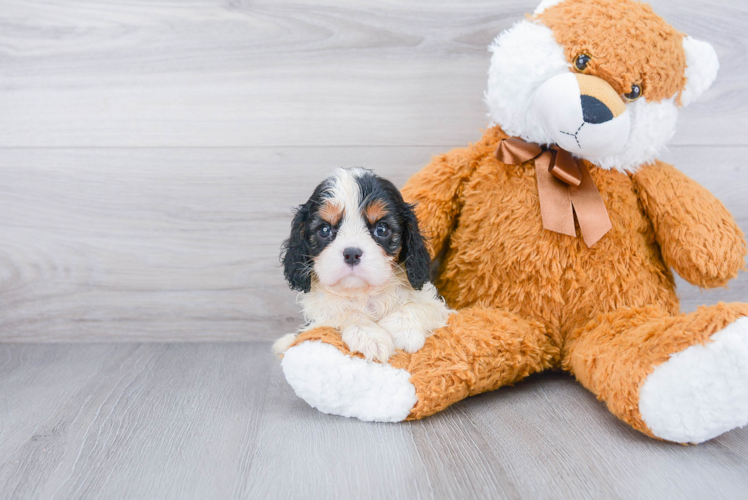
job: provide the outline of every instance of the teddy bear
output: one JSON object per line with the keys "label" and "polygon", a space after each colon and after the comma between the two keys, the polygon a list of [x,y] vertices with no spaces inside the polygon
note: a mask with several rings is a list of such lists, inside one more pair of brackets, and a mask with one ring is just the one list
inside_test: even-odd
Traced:
{"label": "teddy bear", "polygon": [[440,259],[435,284],[454,312],[417,353],[396,352],[387,363],[369,362],[349,350],[333,328],[316,328],[299,336],[280,362],[285,376],[299,397],[323,412],[371,421],[399,421],[426,418],[469,396],[511,385],[536,372],[559,369],[569,372],[623,422],[651,437],[682,443],[700,443],[748,423],[748,303],[724,303],[681,314],[672,271],[702,289],[723,286],[745,267],[746,246],[743,234],[725,207],[708,190],[656,157],[674,131],[678,111],[699,97],[714,82],[719,64],[713,46],[678,32],[646,5],[632,0],[543,0],[534,12],[494,39],[485,100],[492,123],[479,141],[439,156],[409,180],[401,192],[414,205],[432,257]]}

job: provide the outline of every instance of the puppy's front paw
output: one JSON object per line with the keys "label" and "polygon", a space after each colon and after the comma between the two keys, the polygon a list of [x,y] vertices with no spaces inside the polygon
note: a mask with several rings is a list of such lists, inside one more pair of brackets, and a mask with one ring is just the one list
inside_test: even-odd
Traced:
{"label": "puppy's front paw", "polygon": [[359,352],[363,354],[367,360],[375,359],[385,363],[396,350],[391,337],[386,331],[374,324],[362,326],[358,325],[350,326],[344,329],[342,335],[342,339],[351,351]]}
{"label": "puppy's front paw", "polygon": [[390,315],[382,319],[378,324],[390,334],[394,342],[395,347],[409,353],[413,353],[422,348],[428,335],[417,323],[409,312],[405,310],[401,310]]}
{"label": "puppy's front paw", "polygon": [[282,356],[285,352],[296,339],[298,335],[297,333],[291,333],[285,335],[277,340],[273,345],[272,348],[273,353],[277,356]]}
{"label": "puppy's front paw", "polygon": [[409,329],[407,330],[402,330],[393,334],[393,340],[396,348],[404,351],[408,353],[415,353],[423,347],[427,336],[420,331],[413,329]]}

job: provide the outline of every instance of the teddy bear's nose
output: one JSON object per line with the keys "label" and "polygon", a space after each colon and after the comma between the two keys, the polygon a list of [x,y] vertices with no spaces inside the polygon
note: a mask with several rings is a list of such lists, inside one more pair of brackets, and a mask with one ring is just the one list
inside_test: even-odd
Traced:
{"label": "teddy bear's nose", "polygon": [[612,111],[601,101],[593,96],[585,95],[581,95],[581,102],[584,122],[592,124],[598,124],[606,122],[614,118]]}
{"label": "teddy bear's nose", "polygon": [[613,119],[625,112],[626,107],[623,101],[609,83],[601,78],[592,75],[580,74],[575,74],[579,88],[583,118],[585,123],[596,124],[604,123]]}

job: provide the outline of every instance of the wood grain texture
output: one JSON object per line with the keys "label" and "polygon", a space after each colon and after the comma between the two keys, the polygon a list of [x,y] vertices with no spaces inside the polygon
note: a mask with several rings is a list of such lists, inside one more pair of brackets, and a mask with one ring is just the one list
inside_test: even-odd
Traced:
{"label": "wood grain texture", "polygon": [[321,414],[296,397],[285,381],[267,343],[221,343],[151,344],[96,344],[0,345],[0,498],[158,498],[162,499],[249,498],[362,498],[622,499],[703,498],[743,499],[748,488],[748,428],[739,429],[699,446],[682,446],[651,440],[616,420],[594,396],[565,374],[551,373],[533,377],[516,386],[470,398],[427,420],[397,424],[375,424]]}
{"label": "wood grain texture", "polygon": [[[272,339],[295,329],[301,322],[293,293],[286,287],[278,261],[280,243],[288,236],[292,207],[305,201],[316,184],[337,166],[367,166],[401,185],[434,154],[446,148],[249,148],[227,149],[0,149],[0,268],[0,339],[7,341],[108,340],[191,340]],[[748,231],[748,199],[744,195],[748,172],[744,162],[748,147],[675,147],[666,158],[714,192],[736,216],[742,228]],[[728,288],[705,292],[679,281],[684,310],[694,310],[699,304],[748,300],[748,274],[742,273]]]}
{"label": "wood grain texture", "polygon": [[3,401],[0,405],[0,457],[0,489],[4,498],[209,498],[200,492],[211,492],[210,498],[228,498],[240,481],[247,477],[251,466],[250,453],[255,441],[269,377],[269,359],[264,350],[250,347],[238,350],[230,343],[203,348],[198,345],[124,345],[49,346],[27,349],[5,345],[0,352]]}
{"label": "wood grain texture", "polygon": [[288,237],[292,207],[305,202],[316,184],[338,166],[367,165],[401,183],[429,157],[430,148],[274,148],[270,149],[149,149],[95,150],[46,149],[0,150],[0,289],[3,295],[0,310],[0,338],[5,340],[106,339],[269,339],[296,329],[301,321],[294,298],[284,281],[278,258],[282,240]]}
{"label": "wood grain texture", "polygon": [[[301,4],[271,0],[218,2],[210,0],[183,2],[163,0],[45,2],[40,0],[4,0],[0,1],[0,146],[36,147],[257,146],[461,145],[473,138],[476,129],[487,124],[482,99],[489,59],[486,47],[499,32],[533,10],[538,0],[479,0],[448,2],[417,0],[379,2],[330,0]],[[652,0],[655,10],[681,31],[713,43],[723,64],[715,87],[683,113],[674,144],[748,145],[744,131],[748,126],[748,45],[744,29],[748,22],[748,4],[739,0]]]}
{"label": "wood grain texture", "polygon": [[[314,186],[336,166],[366,166],[400,184],[437,154],[478,139],[487,120],[482,99],[490,39],[534,7],[534,1],[400,2],[343,2],[335,0],[305,4],[262,2],[76,1],[58,5],[53,2],[0,0],[0,341],[271,339],[296,328],[302,319],[277,265],[280,242],[287,236],[292,207],[306,200]],[[732,0],[713,3],[654,1],[655,8],[681,30],[713,42],[723,61],[719,80],[703,99],[684,111],[668,160],[715,192],[748,230],[746,152],[748,61],[745,36],[746,4]],[[704,292],[679,281],[684,311],[719,301],[747,300],[748,278],[744,273],[726,289]]]}

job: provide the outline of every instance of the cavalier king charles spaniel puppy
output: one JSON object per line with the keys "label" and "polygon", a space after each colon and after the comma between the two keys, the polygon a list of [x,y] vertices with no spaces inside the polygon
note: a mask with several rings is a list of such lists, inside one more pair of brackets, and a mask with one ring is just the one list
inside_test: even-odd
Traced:
{"label": "cavalier king charles spaniel puppy", "polygon": [[[285,242],[282,257],[285,277],[292,289],[300,291],[299,298],[307,324],[301,331],[321,326],[329,326],[340,330],[344,343],[353,351],[362,353],[367,360],[387,361],[397,348],[411,353],[420,349],[433,330],[445,326],[450,312],[429,279],[430,259],[412,206],[405,203],[398,189],[390,182],[365,169],[344,169],[340,168],[317,187],[309,200],[298,208],[293,219],[290,238]],[[281,355],[296,338],[299,333],[286,335],[274,343],[273,349],[276,354]]]}

